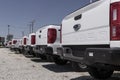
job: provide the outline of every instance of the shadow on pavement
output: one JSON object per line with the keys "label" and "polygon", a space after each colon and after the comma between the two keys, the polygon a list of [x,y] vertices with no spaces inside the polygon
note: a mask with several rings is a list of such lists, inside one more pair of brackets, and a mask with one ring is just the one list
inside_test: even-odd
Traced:
{"label": "shadow on pavement", "polygon": [[43,60],[40,58],[31,58],[31,61],[38,63],[41,62],[49,62],[47,60]]}
{"label": "shadow on pavement", "polygon": [[48,64],[46,65],[42,65],[43,67],[49,70],[57,73],[64,72],[74,72],[74,71],[71,66],[72,65],[68,64],[62,66],[54,64]]}
{"label": "shadow on pavement", "polygon": [[27,58],[33,58],[35,56],[31,55],[23,55]]}

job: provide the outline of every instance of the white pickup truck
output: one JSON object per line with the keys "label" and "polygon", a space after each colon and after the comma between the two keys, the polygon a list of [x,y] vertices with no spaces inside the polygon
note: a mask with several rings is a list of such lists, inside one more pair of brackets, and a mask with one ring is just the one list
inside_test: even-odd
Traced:
{"label": "white pickup truck", "polygon": [[42,58],[48,58],[49,56],[53,58],[55,63],[61,65],[65,64],[68,62],[66,60],[62,60],[58,54],[57,53],[57,47],[60,47],[60,26],[54,25],[49,25],[42,27],[36,31],[36,44],[34,50],[34,52]]}
{"label": "white pickup truck", "polygon": [[12,42],[13,41],[8,41],[6,45],[7,48],[11,48]]}
{"label": "white pickup truck", "polygon": [[20,53],[24,53],[25,51],[26,45],[27,47],[28,37],[27,36],[23,36],[21,40],[21,44],[19,46]]}
{"label": "white pickup truck", "polygon": [[31,55],[36,56],[33,50],[34,45],[35,47],[36,41],[36,34],[35,33],[31,33],[31,35],[30,33],[28,37],[23,37],[24,41],[23,44],[24,42],[24,54],[27,55]]}
{"label": "white pickup truck", "polygon": [[11,50],[15,51],[19,51],[20,53],[20,47],[22,44],[22,39],[12,39],[11,46]]}
{"label": "white pickup truck", "polygon": [[21,51],[22,43],[22,39],[18,39],[16,46],[15,47],[16,49],[19,53],[23,53]]}
{"label": "white pickup truck", "polygon": [[91,73],[89,74],[95,78],[102,79],[109,78],[113,73],[113,71],[118,69],[120,64],[120,0],[90,0],[90,2],[89,4],[74,12],[65,17],[62,22],[61,39],[61,43],[62,47],[57,48],[58,54],[60,54],[63,59],[66,59],[72,61],[81,65],[82,64],[83,64],[82,67],[86,67],[84,66],[85,64],[88,68],[88,72]]}
{"label": "white pickup truck", "polygon": [[10,48],[12,51],[16,51],[17,49],[18,44],[17,46],[18,43],[18,39],[12,39],[12,43]]}

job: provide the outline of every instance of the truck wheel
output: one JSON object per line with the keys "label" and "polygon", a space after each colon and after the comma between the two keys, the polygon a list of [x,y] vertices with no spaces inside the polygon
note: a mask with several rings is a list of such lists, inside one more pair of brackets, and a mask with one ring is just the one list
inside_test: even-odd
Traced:
{"label": "truck wheel", "polygon": [[64,60],[59,57],[53,57],[53,59],[55,63],[55,64],[59,65],[63,65],[67,64],[68,61],[66,60]]}
{"label": "truck wheel", "polygon": [[29,51],[27,51],[25,50],[23,54],[26,56],[27,55],[29,55]]}
{"label": "truck wheel", "polygon": [[74,70],[74,71],[78,72],[82,72],[87,70],[87,66],[83,64],[76,62],[71,61],[71,65]]}
{"label": "truck wheel", "polygon": [[53,57],[48,55],[46,55],[47,59],[49,62],[53,62]]}
{"label": "truck wheel", "polygon": [[32,53],[31,53],[33,57],[36,57],[36,55],[32,50]]}
{"label": "truck wheel", "polygon": [[89,67],[88,70],[89,74],[93,77],[97,79],[106,79],[110,77],[111,77],[112,73],[113,75],[114,70],[108,68],[104,69],[106,68],[99,68],[93,67]]}
{"label": "truck wheel", "polygon": [[47,60],[47,57],[44,55],[40,55],[40,58],[43,60]]}
{"label": "truck wheel", "polygon": [[20,54],[21,52],[22,54],[22,50],[18,50]]}

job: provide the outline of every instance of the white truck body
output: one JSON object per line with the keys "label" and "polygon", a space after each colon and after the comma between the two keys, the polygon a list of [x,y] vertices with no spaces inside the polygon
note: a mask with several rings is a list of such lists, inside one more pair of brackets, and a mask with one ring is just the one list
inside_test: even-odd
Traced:
{"label": "white truck body", "polygon": [[19,48],[22,44],[22,39],[12,39],[11,49],[15,50],[19,49]]}
{"label": "white truck body", "polygon": [[58,55],[59,54],[60,54],[62,58],[70,60],[71,62],[75,62],[79,64],[84,64],[89,67],[89,70],[88,71],[91,75],[92,76],[96,78],[103,79],[110,77],[112,75],[113,71],[117,69],[116,66],[116,65],[120,65],[120,0],[90,0],[90,2],[89,4],[74,12],[65,17],[62,22],[61,41],[62,42],[61,45],[62,47],[57,48]]}
{"label": "white truck body", "polygon": [[33,47],[35,47],[36,39],[35,41],[36,34],[34,33],[30,33],[28,37],[24,36],[26,37],[23,37],[24,40],[24,38],[28,39],[26,41],[26,45],[24,45],[24,54],[27,55],[31,55],[35,56],[35,55],[33,51]]}
{"label": "white truck body", "polygon": [[[49,28],[53,28],[57,30],[58,31],[60,28],[60,26],[53,25],[50,25],[42,27],[36,31],[36,45],[51,45],[47,43],[47,38],[48,30]],[[60,33],[61,32],[57,32],[57,37],[55,42],[52,44],[60,44],[60,35],[59,37]]]}
{"label": "white truck body", "polygon": [[30,33],[28,37],[28,41],[27,45],[31,46],[35,46],[35,44],[32,44],[32,36],[33,36],[37,35],[35,33],[31,33],[31,35]]}
{"label": "white truck body", "polygon": [[[87,6],[65,17],[62,22],[62,44],[65,45],[102,45],[107,44],[111,46],[109,47],[120,47],[120,41],[111,41],[110,38],[110,16],[109,18],[110,12],[110,3],[118,2],[120,0],[100,0]],[[81,28],[77,31],[75,31],[73,27],[76,25],[79,25],[80,27]],[[81,14],[82,16],[82,18],[78,20],[74,20],[75,17]]]}
{"label": "white truck body", "polygon": [[[27,46],[28,42],[28,40],[29,40],[27,36],[24,36],[22,39],[22,44],[23,46]],[[25,39],[25,40],[24,41],[24,39]]]}
{"label": "white truck body", "polygon": [[[45,26],[41,28],[36,31],[36,45],[38,45],[42,47],[43,46],[50,47],[54,48],[53,49],[54,54],[58,54],[57,53],[56,49],[57,50],[56,48],[60,46],[60,33],[59,29],[60,31],[60,26],[52,25],[47,25],[49,26]],[[48,43],[48,29],[51,29],[49,28],[56,29],[57,33],[57,35],[56,39],[54,43]]]}
{"label": "white truck body", "polygon": [[15,48],[16,42],[17,44],[17,39],[12,39],[12,43],[11,48]]}
{"label": "white truck body", "polygon": [[67,60],[61,59],[59,54],[57,52],[57,48],[61,46],[60,43],[60,30],[61,32],[60,26],[54,25],[47,25],[49,26],[45,26],[37,30],[36,35],[36,45],[34,49],[35,54],[36,52],[37,57],[40,57],[42,59],[46,59],[52,61],[50,60],[54,60],[55,63],[59,65],[63,65],[67,63]]}
{"label": "white truck body", "polygon": [[[62,45],[90,45],[105,44],[109,44],[110,42],[110,37],[109,33],[110,35],[109,20],[109,15],[110,11],[109,10],[110,4],[110,0],[98,0],[100,1],[91,4],[69,15],[63,19],[62,24]],[[73,27],[76,25],[80,25],[80,29],[77,31],[75,31]],[[74,20],[76,16],[80,15],[80,14],[82,15],[81,19],[78,20]]]}
{"label": "white truck body", "polygon": [[47,27],[43,27],[39,29],[36,31],[36,45],[47,45]]}
{"label": "white truck body", "polygon": [[11,48],[12,42],[13,41],[8,41],[6,46],[7,48]]}
{"label": "white truck body", "polygon": [[16,45],[16,46],[18,49],[21,45],[22,47],[22,39],[18,39],[18,41]]}
{"label": "white truck body", "polygon": [[19,50],[18,48],[19,53],[24,53],[25,50],[28,42],[28,37],[27,36],[23,36],[21,40],[19,41],[22,43],[19,43]]}

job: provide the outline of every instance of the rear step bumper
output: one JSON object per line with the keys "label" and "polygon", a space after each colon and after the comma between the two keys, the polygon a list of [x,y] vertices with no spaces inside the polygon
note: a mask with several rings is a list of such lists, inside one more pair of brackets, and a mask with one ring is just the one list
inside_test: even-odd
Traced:
{"label": "rear step bumper", "polygon": [[62,48],[64,47],[60,47],[56,49],[58,50],[57,51],[58,55],[62,58],[60,59],[64,59],[77,62],[84,63],[84,56],[79,57],[78,55],[78,57],[73,55],[72,52],[72,50],[68,47],[66,47]]}
{"label": "rear step bumper", "polygon": [[52,57],[53,53],[53,48],[51,47],[47,47],[46,49],[46,53],[47,55],[51,55]]}
{"label": "rear step bumper", "polygon": [[83,57],[75,56],[72,55],[72,50],[66,47],[66,48],[59,47],[58,49],[57,47],[57,51],[59,55],[60,55],[62,59],[66,59],[72,61],[79,62],[87,65],[91,65],[97,63],[107,64],[116,65],[120,65],[120,48],[87,48]]}
{"label": "rear step bumper", "polygon": [[87,65],[91,65],[97,63],[101,63],[115,65],[120,65],[120,48],[89,48],[86,50],[85,57],[85,62]]}

